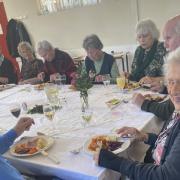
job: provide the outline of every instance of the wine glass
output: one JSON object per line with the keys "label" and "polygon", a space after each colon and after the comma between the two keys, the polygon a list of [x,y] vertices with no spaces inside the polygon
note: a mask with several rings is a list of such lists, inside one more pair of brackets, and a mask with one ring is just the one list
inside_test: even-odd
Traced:
{"label": "wine glass", "polygon": [[55,109],[49,104],[45,104],[44,106],[43,104],[43,112],[45,116],[48,120],[52,122],[52,130],[56,129],[55,128],[53,122],[54,117],[55,113]]}
{"label": "wine glass", "polygon": [[52,107],[56,108],[54,109],[59,109],[60,107],[59,93],[59,89],[57,85],[52,83],[50,83],[46,85],[45,88],[45,92],[48,100]]}
{"label": "wine glass", "polygon": [[109,86],[110,84],[110,78],[111,80],[110,74],[105,74],[103,75],[102,76],[102,80],[105,87]]}
{"label": "wine glass", "polygon": [[82,116],[82,118],[83,120],[82,124],[85,128],[88,124],[89,126],[90,120],[91,122],[93,112],[92,109],[88,108],[85,108],[83,112],[82,110],[82,115],[81,113]]}
{"label": "wine glass", "polygon": [[21,111],[21,107],[20,104],[16,103],[12,103],[14,104],[11,104],[10,109],[11,114],[17,119],[19,116]]}
{"label": "wine glass", "polygon": [[121,76],[116,78],[117,86],[122,90],[123,90],[125,86],[126,80],[125,76]]}

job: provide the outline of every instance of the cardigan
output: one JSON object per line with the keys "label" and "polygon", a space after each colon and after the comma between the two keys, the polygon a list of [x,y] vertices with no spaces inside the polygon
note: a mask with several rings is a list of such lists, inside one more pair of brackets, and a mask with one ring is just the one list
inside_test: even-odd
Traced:
{"label": "cardigan", "polygon": [[[135,180],[157,180],[155,179],[162,180],[179,180],[180,176],[180,119],[179,119],[175,126],[172,128],[166,140],[163,152],[160,163],[160,165],[158,165],[147,163],[142,163],[129,160],[123,157],[120,157],[114,154],[113,153],[103,149],[101,149],[99,157],[99,165],[119,172],[129,177],[130,179]],[[156,141],[158,136],[155,134],[150,133],[149,136],[148,140],[149,141],[145,142],[153,147]]]}

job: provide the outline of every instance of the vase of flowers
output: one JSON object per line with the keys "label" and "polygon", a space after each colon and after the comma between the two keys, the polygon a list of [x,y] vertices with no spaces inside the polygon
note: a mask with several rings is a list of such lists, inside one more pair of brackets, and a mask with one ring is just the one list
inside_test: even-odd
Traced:
{"label": "vase of flowers", "polygon": [[88,89],[90,89],[93,85],[91,80],[87,72],[86,73],[86,69],[81,66],[83,65],[80,65],[77,70],[77,72],[76,72],[71,75],[72,79],[71,83],[74,87],[76,90],[80,91],[81,105],[81,109],[83,113],[85,110],[85,109],[89,108],[88,99]]}

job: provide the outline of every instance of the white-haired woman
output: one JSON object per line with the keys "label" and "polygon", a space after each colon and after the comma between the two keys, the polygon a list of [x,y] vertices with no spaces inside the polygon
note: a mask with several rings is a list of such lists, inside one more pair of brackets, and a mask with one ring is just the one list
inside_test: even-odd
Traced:
{"label": "white-haired woman", "polygon": [[22,78],[19,83],[22,84],[27,84],[25,83],[33,84],[40,83],[41,81],[41,79],[37,77],[39,73],[43,71],[43,67],[44,67],[42,60],[36,58],[34,54],[34,51],[31,45],[27,42],[23,41],[24,42],[19,43],[18,48],[18,52],[19,54],[22,58],[21,78]]}
{"label": "white-haired woman", "polygon": [[136,180],[156,180],[154,179],[163,180],[179,180],[180,174],[180,165],[179,167],[180,161],[180,70],[179,72],[180,66],[180,48],[175,51],[169,54],[167,61],[164,67],[165,73],[165,79],[167,83],[168,91],[171,100],[175,107],[175,110],[169,121],[167,121],[159,135],[151,133],[144,133],[134,128],[129,127],[125,127],[118,130],[117,129],[117,133],[121,134],[122,136],[130,134],[140,141],[144,141],[147,145],[148,143],[152,148],[152,156],[154,160],[154,163],[141,163],[126,159],[127,158],[120,157],[108,151],[103,149],[98,153],[94,157],[98,165],[115,170],[127,176],[131,179]]}
{"label": "white-haired woman", "polygon": [[141,81],[143,84],[143,78],[146,77],[157,77],[162,76],[162,65],[164,64],[164,60],[163,59],[166,53],[166,49],[164,47],[163,43],[158,41],[159,37],[159,32],[154,22],[153,21],[148,19],[149,20],[143,20],[139,22],[136,26],[136,32],[137,40],[140,44],[137,48],[135,52],[134,58],[132,64],[132,68],[131,73],[127,75],[130,80],[137,81]]}

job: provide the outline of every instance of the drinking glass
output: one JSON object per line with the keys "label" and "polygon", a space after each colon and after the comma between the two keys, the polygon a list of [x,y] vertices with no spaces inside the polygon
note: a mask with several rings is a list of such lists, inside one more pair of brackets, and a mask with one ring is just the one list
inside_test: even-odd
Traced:
{"label": "drinking glass", "polygon": [[110,74],[105,74],[103,75],[102,76],[102,80],[105,87],[109,86],[110,84],[110,78],[111,80]]}
{"label": "drinking glass", "polygon": [[85,108],[83,112],[82,110],[82,117],[83,121],[82,124],[85,128],[88,124],[89,126],[90,120],[91,122],[93,112],[92,109],[88,108],[86,108],[86,110]]}
{"label": "drinking glass", "polygon": [[59,89],[57,85],[52,83],[50,83],[46,85],[45,88],[45,92],[48,100],[51,105],[54,109],[59,109],[60,107],[59,93]]}
{"label": "drinking glass", "polygon": [[116,78],[117,86],[122,90],[123,90],[125,86],[126,80],[125,76],[121,76]]}
{"label": "drinking glass", "polygon": [[[49,104],[45,104],[43,107],[43,112],[46,117],[49,121],[53,122],[51,121],[53,121],[55,113],[55,109]],[[52,122],[52,124],[52,128],[54,131],[55,128],[53,124]]]}
{"label": "drinking glass", "polygon": [[12,103],[14,104],[11,104],[10,109],[10,111],[12,114],[16,119],[19,117],[21,111],[21,107],[20,104],[16,103]]}

